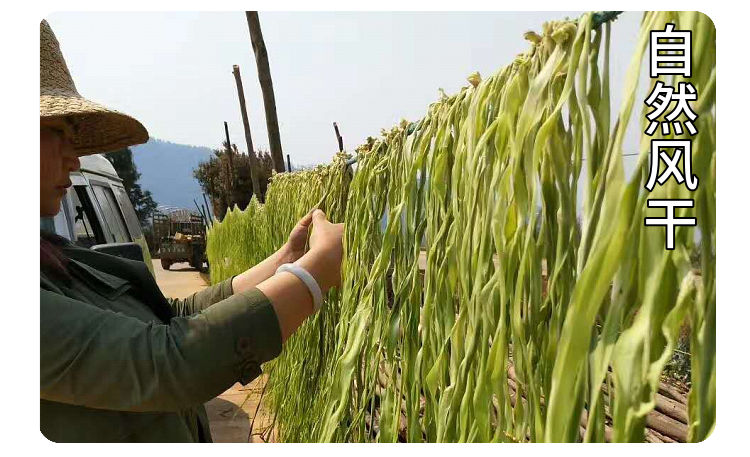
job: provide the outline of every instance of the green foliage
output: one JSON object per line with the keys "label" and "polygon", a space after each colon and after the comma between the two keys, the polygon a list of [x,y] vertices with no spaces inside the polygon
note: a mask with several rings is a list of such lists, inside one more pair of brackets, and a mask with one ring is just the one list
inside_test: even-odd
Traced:
{"label": "green foliage", "polygon": [[138,181],[141,175],[138,171],[133,158],[132,152],[129,147],[111,152],[103,154],[112,164],[120,178],[123,179],[123,185],[133,205],[141,225],[144,227],[148,225],[149,219],[156,208],[157,204],[153,199],[150,191],[142,189]]}
{"label": "green foliage", "polygon": [[[219,220],[223,219],[228,209],[236,205],[243,210],[250,203],[250,199],[254,194],[250,171],[250,157],[245,154],[240,154],[236,145],[232,145],[232,151],[231,168],[226,142],[224,142],[223,148],[214,150],[214,156],[207,161],[203,162],[193,171],[193,175],[199,183],[202,189],[211,199],[213,212]],[[259,169],[259,181],[261,201],[265,198],[268,183],[272,174],[273,166],[272,160],[268,152],[258,151],[256,155]]]}
{"label": "green foliage", "polygon": [[[273,176],[264,207],[254,202],[244,211],[232,211],[208,233],[212,280],[217,282],[256,263],[279,247],[296,221],[317,203],[336,221],[346,222],[342,286],[287,342],[281,357],[266,365],[280,439],[285,441],[476,442],[605,440],[605,415],[611,415],[613,441],[644,441],[645,415],[654,408],[659,379],[687,322],[690,328],[691,376],[689,439],[700,442],[713,430],[715,414],[715,31],[708,17],[694,12],[647,12],[644,18],[624,90],[623,103],[613,129],[609,117],[609,25],[593,30],[589,13],[578,20],[546,23],[542,34],[527,33],[532,49],[485,81],[472,74],[469,86],[432,104],[421,121],[401,124],[358,149],[357,169],[351,180],[338,155],[331,166],[304,172]],[[693,107],[698,116],[693,145],[693,168],[700,176],[700,188],[692,193],[672,180],[646,193],[650,137],[643,136],[636,172],[628,182],[624,174],[622,141],[633,109],[638,78],[650,31],[670,23],[693,32],[693,83],[700,97]],[[644,217],[663,217],[663,209],[647,208],[647,198],[695,198],[695,207],[677,211],[677,216],[696,216],[699,227],[677,227],[674,251],[664,250],[664,230],[643,226]],[[579,217],[576,206],[583,166],[583,214]],[[693,268],[695,248],[701,250],[699,272]]]}

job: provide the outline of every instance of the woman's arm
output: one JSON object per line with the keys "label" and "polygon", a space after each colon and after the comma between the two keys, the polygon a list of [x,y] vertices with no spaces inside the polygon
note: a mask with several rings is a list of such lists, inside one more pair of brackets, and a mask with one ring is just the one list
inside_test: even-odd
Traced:
{"label": "woman's arm", "polygon": [[279,266],[285,263],[291,263],[298,260],[299,256],[294,256],[288,243],[261,262],[233,278],[231,284],[234,293],[239,293],[248,291],[257,286],[257,285],[271,277]]}
{"label": "woman's arm", "polygon": [[199,312],[216,303],[229,297],[235,293],[248,292],[264,281],[272,276],[281,264],[295,262],[304,254],[308,231],[312,221],[312,210],[299,221],[291,232],[287,241],[282,247],[260,263],[240,274],[182,299],[167,298],[176,316],[189,316]]}
{"label": "woman's arm", "polygon": [[[310,211],[300,220],[292,230],[287,241],[280,249],[260,263],[241,274],[234,277],[232,281],[232,287],[235,293],[241,293],[252,289],[262,282],[273,276],[277,268],[284,263],[292,263],[301,258],[304,254],[307,241],[307,237],[309,229],[313,221],[313,211]],[[322,212],[325,223],[325,215]],[[323,224],[319,221],[318,225]]]}
{"label": "woman's arm", "polygon": [[[314,312],[312,297],[306,285],[294,275],[290,273],[273,274],[281,264],[294,262],[306,269],[316,280],[324,294],[332,287],[338,286],[340,282],[340,266],[343,253],[342,241],[343,231],[343,224],[333,224],[327,221],[325,213],[319,209],[310,212],[300,220],[290,234],[288,242],[280,249],[260,263],[232,279],[231,284],[234,293],[244,293],[257,288],[270,300],[278,319],[283,343],[299,327],[306,318]],[[313,229],[310,239],[310,250],[304,253],[308,230],[311,225]]]}
{"label": "woman's arm", "polygon": [[187,317],[197,313],[220,301],[229,297],[233,294],[232,285],[232,279],[230,278],[212,286],[207,287],[185,298],[166,298],[176,317]]}
{"label": "woman's arm", "polygon": [[251,290],[258,284],[271,276],[281,264],[297,260],[290,251],[288,244],[285,245],[260,263],[240,274],[197,292],[185,298],[166,298],[176,316],[186,317],[198,313],[212,305],[231,296],[236,293],[247,292]]}
{"label": "woman's arm", "polygon": [[177,411],[206,402],[236,382],[247,383],[259,375],[261,364],[277,356],[281,350],[281,335],[275,311],[265,296],[256,289],[248,293],[236,294],[190,317],[175,317],[167,324],[144,321],[42,289],[40,303],[40,399],[102,409],[142,412],[155,411]]}

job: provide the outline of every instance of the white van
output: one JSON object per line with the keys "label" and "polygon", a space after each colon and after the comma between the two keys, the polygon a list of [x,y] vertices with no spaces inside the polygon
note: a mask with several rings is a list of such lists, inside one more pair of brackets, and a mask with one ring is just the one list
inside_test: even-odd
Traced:
{"label": "white van", "polygon": [[[41,218],[41,228],[64,237],[81,246],[130,258],[136,258],[145,262],[153,274],[153,267],[148,247],[135,211],[120,178],[111,163],[101,154],[95,154],[80,157],[81,169],[70,174],[72,184],[62,201],[61,210],[54,218]],[[137,254],[138,249],[134,245],[140,246],[141,255]]]}

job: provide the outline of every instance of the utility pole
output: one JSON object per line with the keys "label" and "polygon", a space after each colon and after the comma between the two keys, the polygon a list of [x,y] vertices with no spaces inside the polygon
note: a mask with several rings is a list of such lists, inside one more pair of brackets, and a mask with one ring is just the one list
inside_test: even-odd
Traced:
{"label": "utility pole", "polygon": [[246,15],[251,39],[251,43],[256,61],[259,82],[262,90],[271,156],[274,168],[279,173],[284,172],[284,162],[279,130],[273,86],[266,47],[263,38],[261,30],[257,11],[246,11]]}
{"label": "utility pole", "polygon": [[243,122],[248,154],[250,161],[250,170],[253,192],[259,201],[263,201],[262,197],[260,193],[260,188],[258,174],[258,165],[256,156],[254,151],[245,99],[239,66],[234,64],[233,68],[233,72],[236,82],[240,107]]}
{"label": "utility pole", "polygon": [[287,172],[291,172],[292,170],[291,164],[290,161],[290,155],[288,154],[286,155],[287,163]]}

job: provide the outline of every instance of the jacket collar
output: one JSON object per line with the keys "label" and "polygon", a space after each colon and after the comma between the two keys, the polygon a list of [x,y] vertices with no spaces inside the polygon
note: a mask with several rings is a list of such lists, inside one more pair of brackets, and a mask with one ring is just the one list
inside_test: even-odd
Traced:
{"label": "jacket collar", "polygon": [[62,248],[64,254],[73,260],[86,265],[106,274],[111,278],[123,280],[133,284],[133,292],[166,324],[175,314],[147,267],[143,262],[126,259],[69,244]]}

